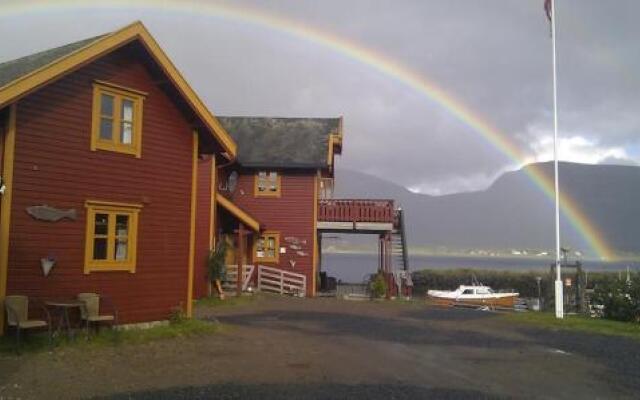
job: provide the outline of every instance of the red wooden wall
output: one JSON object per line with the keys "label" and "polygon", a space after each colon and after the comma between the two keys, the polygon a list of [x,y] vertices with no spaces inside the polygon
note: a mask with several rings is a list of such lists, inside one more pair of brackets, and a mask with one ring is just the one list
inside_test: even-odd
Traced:
{"label": "red wooden wall", "polygon": [[208,293],[208,277],[206,267],[206,262],[209,252],[209,236],[211,212],[211,185],[213,184],[211,172],[211,167],[212,163],[211,159],[207,159],[198,161],[198,175],[197,188],[198,192],[196,206],[196,238],[194,268],[194,299],[205,297]]}
{"label": "red wooden wall", "polygon": [[[290,170],[282,172],[281,197],[254,197],[254,171],[241,172],[238,180],[238,184],[233,196],[233,202],[245,210],[261,222],[267,231],[278,231],[280,235],[280,247],[287,247],[286,254],[280,254],[278,264],[264,262],[260,263],[269,266],[275,266],[293,272],[307,274],[307,294],[312,295],[313,269],[314,221],[314,204],[316,200],[314,196],[314,190],[316,171],[296,171]],[[301,244],[302,250],[307,255],[301,256],[289,247],[286,241],[287,237],[296,238],[307,243]],[[296,262],[293,268],[290,263],[291,259]]]}
{"label": "red wooden wall", "polygon": [[[130,45],[82,68],[62,79],[20,100],[18,104],[13,200],[11,223],[8,283],[8,294],[23,294],[39,297],[71,297],[80,292],[97,292],[113,297],[123,322],[146,321],[168,318],[171,308],[186,302],[189,235],[191,180],[192,131],[189,124],[170,98],[156,86],[140,57],[147,57],[138,51],[133,52]],[[140,212],[136,272],[93,272],[87,275],[83,273],[85,238],[85,213],[84,202],[88,199],[145,204]],[[142,158],[106,151],[90,151],[92,99],[92,83],[95,78],[148,92],[144,103],[142,149]],[[54,223],[34,220],[24,211],[28,206],[44,204],[63,209],[76,209],[79,215],[76,221],[65,220]],[[39,258],[52,255],[58,262],[48,277],[42,275]]]}

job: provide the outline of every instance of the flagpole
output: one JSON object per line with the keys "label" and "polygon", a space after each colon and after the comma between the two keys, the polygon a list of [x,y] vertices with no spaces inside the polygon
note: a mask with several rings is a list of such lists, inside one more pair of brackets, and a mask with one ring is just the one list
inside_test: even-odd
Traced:
{"label": "flagpole", "polygon": [[563,286],[561,274],[560,239],[560,207],[559,184],[558,151],[558,124],[557,89],[557,66],[556,35],[556,13],[555,0],[551,0],[551,25],[552,43],[553,85],[553,108],[554,130],[553,152],[554,158],[554,174],[555,196],[555,212],[556,268],[555,295],[555,308],[556,318],[562,319],[564,317],[563,296]]}

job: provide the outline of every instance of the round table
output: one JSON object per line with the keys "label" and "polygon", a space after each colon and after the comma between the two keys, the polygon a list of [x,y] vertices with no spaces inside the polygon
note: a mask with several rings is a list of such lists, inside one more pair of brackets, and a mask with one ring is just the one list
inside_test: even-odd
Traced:
{"label": "round table", "polygon": [[45,300],[45,305],[53,310],[58,316],[58,322],[56,330],[56,334],[65,329],[66,329],[68,338],[73,338],[73,331],[71,325],[69,314],[69,310],[76,308],[80,310],[84,305],[83,301],[75,300]]}

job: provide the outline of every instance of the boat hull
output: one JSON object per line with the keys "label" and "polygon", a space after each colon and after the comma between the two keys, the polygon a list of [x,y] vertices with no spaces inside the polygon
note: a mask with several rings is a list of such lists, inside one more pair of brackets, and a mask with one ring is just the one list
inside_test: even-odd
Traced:
{"label": "boat hull", "polygon": [[480,307],[485,306],[493,308],[498,307],[513,308],[518,298],[518,294],[510,294],[497,297],[469,298],[455,297],[444,297],[428,295],[428,299],[439,305],[449,305],[447,306],[459,305],[476,306]]}

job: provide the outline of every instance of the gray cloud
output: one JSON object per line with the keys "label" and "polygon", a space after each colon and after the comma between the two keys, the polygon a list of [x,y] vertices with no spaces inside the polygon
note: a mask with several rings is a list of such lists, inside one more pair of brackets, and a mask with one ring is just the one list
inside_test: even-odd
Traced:
{"label": "gray cloud", "polygon": [[[412,188],[437,193],[484,188],[499,172],[518,167],[518,163],[498,151],[476,132],[417,91],[370,67],[332,50],[271,29],[205,15],[140,8],[93,11],[85,8],[75,11],[0,15],[0,36],[20,39],[2,42],[0,61],[118,28],[134,19],[142,19],[213,111],[221,114],[295,116],[344,116],[346,132],[344,153],[338,165],[377,175]],[[540,144],[551,129],[551,79],[549,27],[542,11],[542,0],[520,1],[455,0],[447,1],[257,1],[233,2],[237,6],[250,6],[356,42],[417,72],[464,103],[515,142],[522,152],[533,157],[541,154]],[[637,1],[564,0],[558,3],[560,82],[559,86],[561,135],[568,138],[579,137],[594,145],[588,151],[606,154],[607,149],[628,149],[624,158],[608,157],[605,162],[631,163],[640,161],[639,109],[640,27],[635,20],[640,8]]]}

